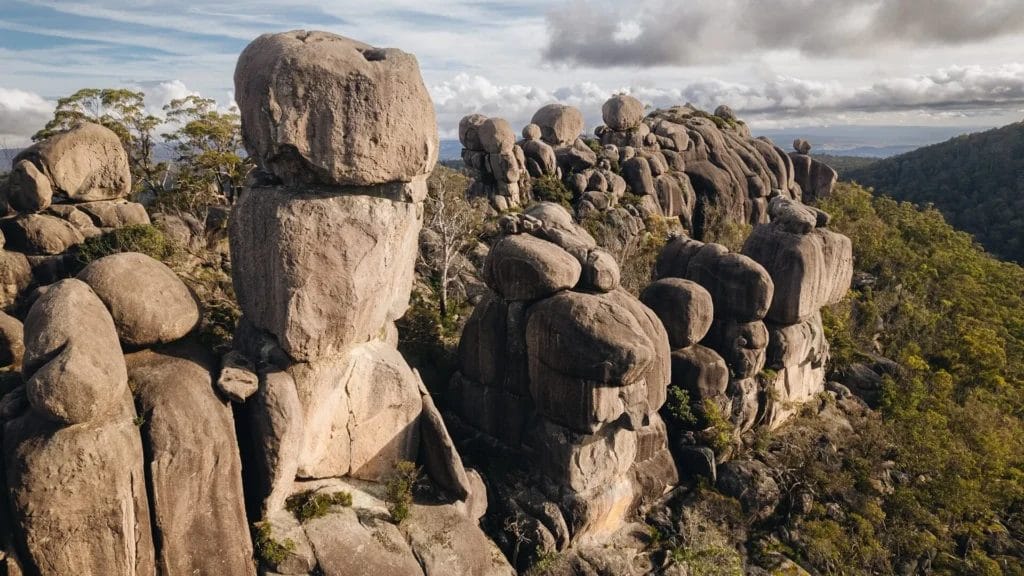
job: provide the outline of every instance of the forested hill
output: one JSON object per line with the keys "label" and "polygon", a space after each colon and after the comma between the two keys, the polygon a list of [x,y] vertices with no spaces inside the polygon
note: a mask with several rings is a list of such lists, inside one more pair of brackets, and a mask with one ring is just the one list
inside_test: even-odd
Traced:
{"label": "forested hill", "polygon": [[842,178],[875,188],[877,193],[920,204],[933,204],[955,227],[972,234],[990,252],[1005,259],[1024,262],[1024,123],[1016,123],[1001,128],[962,136],[846,172]]}

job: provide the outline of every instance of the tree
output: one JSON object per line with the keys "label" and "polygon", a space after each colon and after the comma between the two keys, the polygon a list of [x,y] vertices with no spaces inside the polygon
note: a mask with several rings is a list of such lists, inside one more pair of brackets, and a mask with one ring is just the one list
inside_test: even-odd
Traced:
{"label": "tree", "polygon": [[176,126],[176,130],[162,135],[174,152],[178,170],[173,191],[166,192],[159,200],[166,205],[191,212],[201,211],[205,206],[230,204],[252,166],[251,162],[240,154],[242,146],[240,126],[240,116],[235,108],[225,112],[218,112],[215,100],[192,95],[185,98],[174,100],[164,107],[167,122]]}
{"label": "tree", "polygon": [[115,132],[121,141],[128,156],[136,191],[157,191],[162,188],[167,166],[163,163],[156,162],[154,157],[155,131],[162,119],[145,112],[144,93],[125,89],[105,89],[87,88],[79,90],[70,96],[59,99],[52,119],[32,137],[33,141],[39,141],[69,129],[82,122],[92,122],[100,124]]}
{"label": "tree", "polygon": [[482,226],[481,213],[466,199],[465,192],[468,186],[467,178],[460,173],[439,165],[430,177],[428,194],[425,205],[426,231],[432,238],[430,249],[422,250],[420,258],[433,277],[438,299],[439,312],[443,322],[451,312],[450,299],[450,287],[466,262],[465,255],[477,242]]}

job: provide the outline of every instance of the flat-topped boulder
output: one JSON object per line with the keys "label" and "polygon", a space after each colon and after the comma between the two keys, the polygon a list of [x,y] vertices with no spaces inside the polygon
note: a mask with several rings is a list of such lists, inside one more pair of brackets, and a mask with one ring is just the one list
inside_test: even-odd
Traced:
{"label": "flat-topped boulder", "polygon": [[436,162],[439,145],[434,108],[425,86],[415,56],[397,49],[376,47],[331,33],[298,30],[260,36],[241,53],[235,72],[235,95],[241,113],[243,137],[247,150],[261,167],[288,184],[317,183],[336,185],[368,185],[411,180],[429,174]]}

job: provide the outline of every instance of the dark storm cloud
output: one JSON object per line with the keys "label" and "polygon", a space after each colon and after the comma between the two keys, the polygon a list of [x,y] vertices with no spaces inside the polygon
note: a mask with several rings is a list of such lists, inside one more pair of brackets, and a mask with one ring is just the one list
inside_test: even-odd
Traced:
{"label": "dark storm cloud", "polygon": [[1018,0],[841,0],[643,0],[628,3],[603,0],[575,0],[550,11],[547,16],[548,42],[543,55],[551,61],[600,67],[682,65],[718,63],[757,50],[795,50],[809,56],[884,56],[892,48],[964,44],[1024,32],[1024,2]]}

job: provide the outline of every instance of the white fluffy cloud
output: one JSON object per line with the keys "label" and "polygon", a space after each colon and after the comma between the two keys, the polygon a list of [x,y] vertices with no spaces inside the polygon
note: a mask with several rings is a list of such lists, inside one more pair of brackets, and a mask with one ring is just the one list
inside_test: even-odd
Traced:
{"label": "white fluffy cloud", "polygon": [[15,147],[24,145],[34,133],[40,129],[52,116],[54,104],[37,94],[22,90],[0,87],[0,148]]}
{"label": "white fluffy cloud", "polygon": [[850,87],[839,83],[780,76],[749,84],[710,79],[675,88],[655,86],[603,86],[588,82],[548,90],[522,85],[498,85],[479,75],[460,74],[431,88],[443,137],[454,137],[459,119],[466,114],[477,112],[506,118],[515,126],[526,125],[535,110],[547,103],[560,102],[582,109],[589,129],[600,124],[600,105],[613,93],[630,93],[653,108],[690,103],[711,111],[720,104],[727,104],[747,119],[766,128],[810,121],[828,123],[857,118],[862,121],[878,115],[911,114],[921,121],[997,112],[1016,113],[1024,103],[1024,63],[997,67],[951,67],[925,75],[880,80],[874,83]]}

